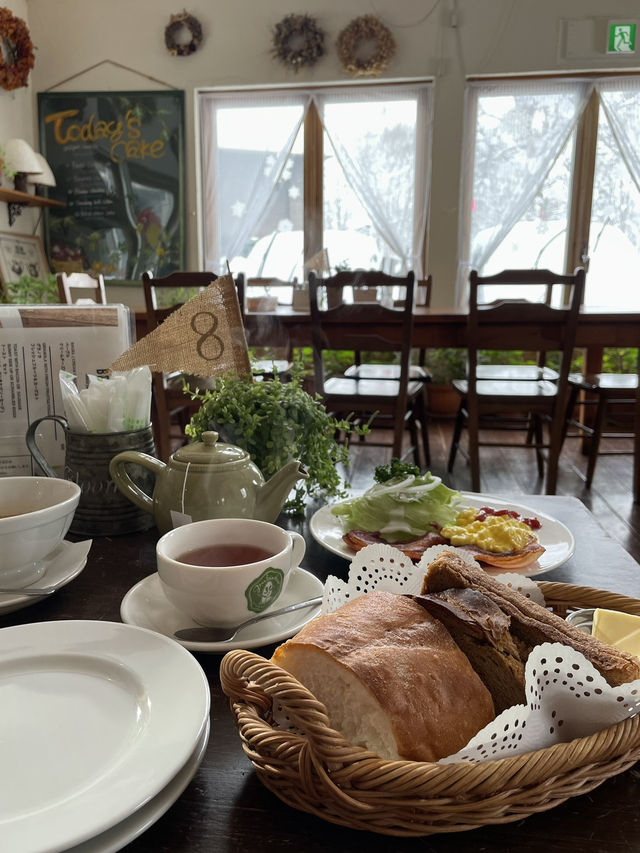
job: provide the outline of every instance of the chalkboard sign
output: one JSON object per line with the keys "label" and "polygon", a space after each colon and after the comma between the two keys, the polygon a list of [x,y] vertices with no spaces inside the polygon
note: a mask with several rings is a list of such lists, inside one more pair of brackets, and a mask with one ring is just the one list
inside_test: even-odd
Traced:
{"label": "chalkboard sign", "polygon": [[174,90],[158,92],[38,93],[40,149],[52,168],[57,186],[49,189],[49,196],[64,203],[64,208],[47,209],[45,216],[45,246],[52,270],[69,272],[92,270],[112,279],[139,280],[146,269],[157,277],[185,267],[184,212],[184,92]]}

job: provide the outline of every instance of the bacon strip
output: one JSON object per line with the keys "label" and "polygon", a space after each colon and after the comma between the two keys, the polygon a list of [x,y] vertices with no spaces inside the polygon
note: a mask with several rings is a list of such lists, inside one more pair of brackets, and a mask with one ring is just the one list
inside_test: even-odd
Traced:
{"label": "bacon strip", "polygon": [[[449,540],[435,532],[430,532],[419,538],[408,542],[398,542],[390,543],[377,532],[370,532],[358,530],[353,530],[343,535],[343,541],[356,552],[371,544],[391,544],[415,562],[419,562],[425,550],[434,545],[443,544],[450,544]],[[502,553],[491,552],[474,545],[467,545],[455,546],[468,552],[479,562],[499,568],[523,568],[533,563],[545,552],[545,548],[533,537],[530,542],[521,550]]]}
{"label": "bacon strip", "polygon": [[435,532],[430,532],[419,538],[408,542],[399,542],[389,543],[377,532],[373,533],[365,531],[355,530],[347,532],[343,537],[343,541],[354,550],[358,551],[370,544],[390,544],[402,552],[414,562],[418,562],[426,549],[436,544],[449,544],[447,539]]}

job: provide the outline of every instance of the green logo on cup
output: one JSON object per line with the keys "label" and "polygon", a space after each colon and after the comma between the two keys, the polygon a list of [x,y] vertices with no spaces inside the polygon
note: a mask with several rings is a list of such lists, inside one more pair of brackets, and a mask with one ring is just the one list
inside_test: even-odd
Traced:
{"label": "green logo on cup", "polygon": [[276,599],[280,593],[283,585],[284,573],[281,569],[270,567],[265,570],[260,576],[252,581],[244,592],[247,599],[247,606],[250,611],[260,613],[270,606]]}

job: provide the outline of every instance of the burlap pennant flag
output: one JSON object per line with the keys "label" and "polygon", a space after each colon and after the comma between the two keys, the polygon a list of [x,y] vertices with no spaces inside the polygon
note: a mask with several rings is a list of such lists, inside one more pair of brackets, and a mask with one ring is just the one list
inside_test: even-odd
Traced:
{"label": "burlap pennant flag", "polygon": [[225,275],[212,281],[210,285],[175,311],[157,328],[136,343],[111,364],[110,370],[124,371],[147,364],[152,371],[169,373],[179,371],[199,376],[216,376],[233,371],[241,375],[250,374],[251,370],[246,340],[235,285],[230,275]]}

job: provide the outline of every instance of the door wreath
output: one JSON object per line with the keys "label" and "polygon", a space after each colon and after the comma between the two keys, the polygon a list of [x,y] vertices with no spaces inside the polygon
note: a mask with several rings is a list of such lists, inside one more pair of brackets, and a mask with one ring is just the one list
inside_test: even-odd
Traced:
{"label": "door wreath", "polygon": [[[395,53],[396,45],[390,30],[376,17],[372,15],[365,15],[354,19],[339,35],[336,44],[343,70],[355,76],[378,76],[389,64]],[[375,42],[375,49],[372,55],[365,58],[359,56],[358,52],[365,40]]]}
{"label": "door wreath", "polygon": [[288,14],[274,27],[272,55],[286,66],[297,72],[300,68],[314,65],[325,54],[324,39],[324,32],[312,16],[304,14]]}
{"label": "door wreath", "polygon": [[[188,56],[196,52],[201,43],[203,34],[201,25],[197,18],[184,11],[177,15],[172,15],[169,23],[165,29],[165,44],[170,54],[174,56]],[[177,43],[177,35],[182,32],[185,27],[191,35],[190,41],[186,43]]]}
{"label": "door wreath", "polygon": [[33,47],[28,27],[24,21],[16,16],[7,8],[0,7],[0,86],[6,90],[13,90],[26,85],[29,73],[35,63]]}

